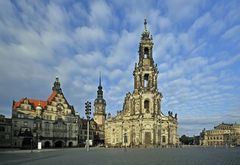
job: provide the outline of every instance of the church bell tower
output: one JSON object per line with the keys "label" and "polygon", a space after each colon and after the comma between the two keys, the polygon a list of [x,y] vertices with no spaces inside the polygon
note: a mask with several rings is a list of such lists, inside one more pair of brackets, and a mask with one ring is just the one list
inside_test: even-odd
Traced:
{"label": "church bell tower", "polygon": [[[153,41],[152,36],[147,28],[147,21],[148,20],[144,19],[144,29],[141,36],[141,40],[140,40],[138,53],[139,55],[139,59],[138,63],[135,63],[135,67],[133,72],[134,80],[134,88],[133,95],[136,99],[135,100],[135,113],[148,114],[159,114],[161,110],[160,104],[162,96],[162,95],[158,90],[157,83],[158,71],[157,66],[154,62],[153,57]],[[140,107],[137,102],[138,98],[140,98]]]}
{"label": "church bell tower", "polygon": [[152,55],[153,44],[152,37],[150,34],[150,33],[147,28],[147,22],[145,18],[144,23],[144,30],[141,36],[141,40],[139,46],[139,52],[138,50],[139,56],[139,62],[135,64],[135,68],[133,73],[134,77],[134,90],[135,92],[144,91],[151,91],[153,92],[157,90],[157,76],[158,74],[157,65],[154,65],[154,61]]}

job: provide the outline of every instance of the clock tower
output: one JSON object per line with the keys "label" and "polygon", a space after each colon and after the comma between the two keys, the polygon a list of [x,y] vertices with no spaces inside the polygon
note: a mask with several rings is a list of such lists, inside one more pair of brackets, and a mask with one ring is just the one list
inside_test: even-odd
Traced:
{"label": "clock tower", "polygon": [[103,89],[101,85],[101,76],[100,74],[99,80],[99,84],[97,93],[97,97],[94,102],[95,111],[94,114],[94,120],[99,126],[103,126],[105,121],[106,115],[105,110],[106,106],[106,102],[103,97],[103,92],[102,88]]}

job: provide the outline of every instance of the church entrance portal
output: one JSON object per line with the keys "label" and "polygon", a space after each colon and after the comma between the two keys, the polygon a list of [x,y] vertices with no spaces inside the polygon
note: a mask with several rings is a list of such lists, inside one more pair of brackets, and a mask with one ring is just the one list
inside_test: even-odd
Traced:
{"label": "church entrance portal", "polygon": [[151,132],[145,132],[145,145],[150,145],[151,143]]}
{"label": "church entrance portal", "polygon": [[33,147],[33,145],[32,138],[24,138],[22,142],[22,149],[29,149]]}

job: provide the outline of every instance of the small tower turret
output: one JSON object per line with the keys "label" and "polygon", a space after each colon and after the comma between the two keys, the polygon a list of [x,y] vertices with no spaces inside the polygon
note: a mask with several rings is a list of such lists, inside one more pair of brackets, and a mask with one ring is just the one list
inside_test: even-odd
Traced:
{"label": "small tower turret", "polygon": [[60,82],[58,77],[56,76],[55,82],[54,83],[54,87],[53,85],[52,90],[58,92],[58,93],[62,93],[62,90],[60,86]]}

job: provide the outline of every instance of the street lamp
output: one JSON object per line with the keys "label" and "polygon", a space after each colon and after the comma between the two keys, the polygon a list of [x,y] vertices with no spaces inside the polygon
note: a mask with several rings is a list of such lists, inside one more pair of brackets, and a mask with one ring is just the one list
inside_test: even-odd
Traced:
{"label": "street lamp", "polygon": [[87,101],[85,104],[85,112],[87,120],[87,137],[86,146],[88,152],[89,150],[89,124],[91,112],[91,102]]}
{"label": "street lamp", "polygon": [[33,139],[31,138],[30,142],[31,140],[31,152],[32,154],[33,150],[32,148],[33,148],[32,144],[33,146],[32,142],[33,144]]}

